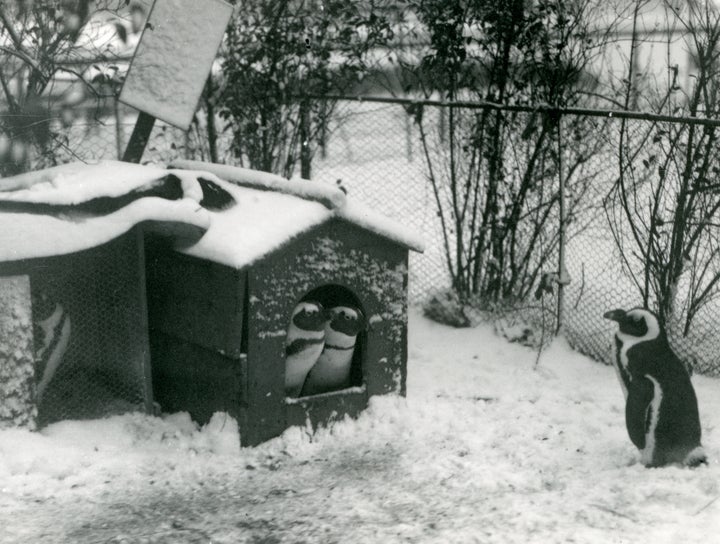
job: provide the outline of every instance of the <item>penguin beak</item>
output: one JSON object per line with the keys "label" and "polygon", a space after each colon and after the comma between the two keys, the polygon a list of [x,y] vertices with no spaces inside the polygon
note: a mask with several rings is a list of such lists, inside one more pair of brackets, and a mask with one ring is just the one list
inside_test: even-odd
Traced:
{"label": "penguin beak", "polygon": [[618,322],[622,320],[626,315],[626,311],[621,309],[617,309],[606,312],[603,315],[604,318]]}

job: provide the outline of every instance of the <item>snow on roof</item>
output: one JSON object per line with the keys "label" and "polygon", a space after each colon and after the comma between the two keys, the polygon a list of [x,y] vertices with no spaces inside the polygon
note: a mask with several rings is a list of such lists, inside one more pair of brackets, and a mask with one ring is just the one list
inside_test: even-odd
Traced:
{"label": "snow on roof", "polygon": [[[146,222],[158,222],[177,227],[185,225],[196,231],[204,232],[210,227],[210,212],[201,207],[202,191],[193,172],[174,172],[159,168],[115,161],[104,161],[96,164],[73,163],[8,178],[0,179],[0,262],[65,254],[83,250],[103,244],[127,232],[135,225]],[[105,214],[85,213],[73,213],[73,207],[103,197],[119,197],[144,188],[167,177],[170,172],[180,177],[184,198],[172,200],[155,196],[145,196],[132,201],[118,209],[110,209]]]}
{"label": "snow on roof", "polygon": [[188,168],[209,172],[228,182],[222,186],[236,198],[238,204],[230,210],[212,213],[212,223],[208,232],[194,245],[182,252],[237,268],[245,267],[303,233],[333,218],[341,219],[415,251],[422,252],[424,248],[423,241],[409,229],[364,205],[346,198],[345,193],[332,185],[306,180],[288,180],[275,175],[242,168],[195,161],[178,160],[169,165],[174,169]]}
{"label": "snow on roof", "polygon": [[31,202],[51,202],[57,204],[73,204],[101,196],[118,196],[167,175],[167,170],[156,167],[116,161],[102,161],[92,164],[88,164],[76,162],[0,179],[0,200],[9,200]]}
{"label": "snow on roof", "polygon": [[[304,180],[292,181],[270,174],[241,168],[194,161],[176,161],[167,169],[115,161],[102,161],[95,164],[73,163],[0,180],[0,262],[71,253],[103,244],[123,234],[139,223],[154,222],[178,226],[187,225],[205,233],[197,242],[182,249],[184,253],[237,268],[245,267],[313,228],[333,218],[344,220],[415,251],[423,251],[423,241],[406,228],[358,202],[348,200],[342,190],[328,184]],[[203,192],[198,180],[210,180],[232,195],[237,203],[223,212],[202,208]],[[179,179],[183,198],[164,198],[153,192],[170,173]],[[131,195],[138,197],[123,200],[123,205],[98,211],[86,204]]]}
{"label": "snow on roof", "polygon": [[221,186],[236,198],[237,203],[232,209],[221,212],[211,212],[211,227],[197,243],[182,250],[183,253],[223,264],[238,269],[243,268],[282,246],[290,240],[314,227],[323,223],[333,216],[332,212],[322,204],[314,201],[301,199],[281,192],[261,191],[246,187],[237,186],[227,182],[222,182]]}
{"label": "snow on roof", "polygon": [[357,201],[348,200],[345,206],[337,211],[337,217],[384,237],[417,252],[424,252],[424,241],[417,233],[398,222],[378,212],[369,206]]}

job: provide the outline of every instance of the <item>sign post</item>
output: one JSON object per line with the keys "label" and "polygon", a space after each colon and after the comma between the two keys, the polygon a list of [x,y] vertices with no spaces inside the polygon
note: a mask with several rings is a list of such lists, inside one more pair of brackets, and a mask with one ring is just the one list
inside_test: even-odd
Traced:
{"label": "sign post", "polygon": [[129,162],[140,162],[156,119],[188,131],[206,80],[233,10],[232,6],[221,0],[155,0],[127,74],[119,97],[120,101],[141,111],[122,159]]}

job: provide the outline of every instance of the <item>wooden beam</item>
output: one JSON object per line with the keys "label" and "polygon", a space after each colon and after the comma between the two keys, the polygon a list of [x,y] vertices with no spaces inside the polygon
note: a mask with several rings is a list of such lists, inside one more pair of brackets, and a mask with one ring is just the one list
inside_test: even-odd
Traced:
{"label": "wooden beam", "polygon": [[141,111],[138,116],[134,129],[129,141],[122,160],[126,162],[140,163],[146,146],[149,140],[155,121],[155,117],[146,113]]}

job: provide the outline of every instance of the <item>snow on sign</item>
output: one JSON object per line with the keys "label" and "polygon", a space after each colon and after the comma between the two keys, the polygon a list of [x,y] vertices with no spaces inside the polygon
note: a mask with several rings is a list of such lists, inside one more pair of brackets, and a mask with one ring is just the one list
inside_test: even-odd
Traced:
{"label": "snow on sign", "polygon": [[119,99],[124,103],[184,130],[189,128],[201,93],[232,12],[232,6],[221,0],[155,0],[122,89]]}

